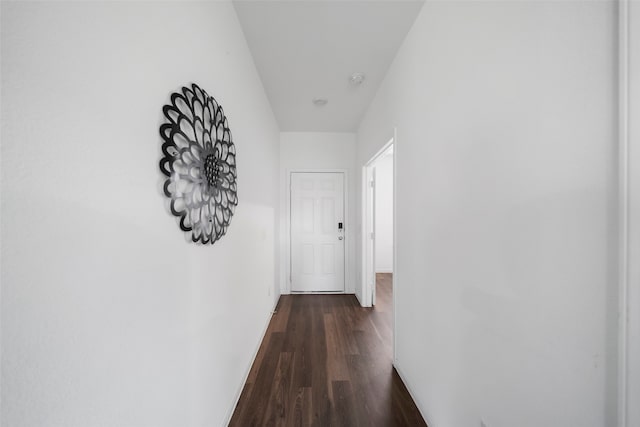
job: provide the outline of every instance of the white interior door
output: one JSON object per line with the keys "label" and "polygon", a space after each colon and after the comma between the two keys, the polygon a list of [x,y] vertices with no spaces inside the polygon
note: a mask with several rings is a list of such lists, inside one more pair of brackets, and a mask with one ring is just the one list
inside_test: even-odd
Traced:
{"label": "white interior door", "polygon": [[376,176],[376,171],[374,166],[367,166],[367,177],[366,216],[366,276],[368,292],[371,296],[371,305],[375,305],[376,301],[376,283],[375,250],[375,198]]}
{"label": "white interior door", "polygon": [[344,173],[291,173],[291,292],[344,292],[345,246],[344,197]]}

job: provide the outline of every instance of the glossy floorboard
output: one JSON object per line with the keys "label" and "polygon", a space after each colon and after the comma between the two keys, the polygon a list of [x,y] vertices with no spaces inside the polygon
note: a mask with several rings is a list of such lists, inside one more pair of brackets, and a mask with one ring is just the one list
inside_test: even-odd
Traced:
{"label": "glossy floorboard", "polygon": [[354,295],[294,295],[282,296],[267,331],[232,418],[230,426],[427,426],[401,380],[392,366],[392,279],[390,274],[379,274],[377,278],[377,303],[374,309],[361,308]]}

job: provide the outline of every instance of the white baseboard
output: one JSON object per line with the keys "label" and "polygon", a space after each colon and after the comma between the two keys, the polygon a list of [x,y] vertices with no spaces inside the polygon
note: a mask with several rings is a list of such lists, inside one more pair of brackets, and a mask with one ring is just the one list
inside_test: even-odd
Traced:
{"label": "white baseboard", "polygon": [[267,320],[250,362],[248,368],[236,393],[233,406],[228,413],[224,425],[229,425],[230,422],[236,408],[252,367],[254,363],[261,345],[264,340],[269,325],[278,303],[279,297],[272,309],[267,316]]}
{"label": "white baseboard", "polygon": [[397,359],[393,364],[393,365],[408,391],[415,404],[427,425],[429,426],[434,425],[430,423],[430,422],[426,414],[419,405],[412,391],[412,388],[410,384],[407,380],[405,375],[402,372],[402,371],[398,365]]}
{"label": "white baseboard", "polygon": [[332,294],[347,295],[356,294],[354,290],[336,291],[320,291],[316,292],[312,291],[299,291],[281,290],[279,295],[306,295],[310,294],[317,295],[334,295]]}
{"label": "white baseboard", "polygon": [[393,273],[393,270],[391,269],[376,269],[376,273]]}
{"label": "white baseboard", "polygon": [[362,302],[359,297],[357,293],[354,294],[361,307],[365,307],[362,303]]}

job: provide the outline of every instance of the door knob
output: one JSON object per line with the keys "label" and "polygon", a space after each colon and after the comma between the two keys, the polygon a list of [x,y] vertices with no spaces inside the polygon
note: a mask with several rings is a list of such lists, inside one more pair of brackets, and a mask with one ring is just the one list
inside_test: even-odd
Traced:
{"label": "door knob", "polygon": [[343,240],[343,236],[339,236],[338,239],[339,240]]}

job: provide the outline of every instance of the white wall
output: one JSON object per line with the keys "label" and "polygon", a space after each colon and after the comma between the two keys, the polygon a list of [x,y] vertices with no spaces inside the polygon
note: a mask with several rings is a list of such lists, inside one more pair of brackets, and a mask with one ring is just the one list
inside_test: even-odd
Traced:
{"label": "white wall", "polygon": [[[355,133],[303,132],[281,132],[280,137],[280,178],[281,194],[280,209],[282,213],[280,226],[281,258],[281,271],[289,272],[289,237],[287,233],[287,200],[288,188],[287,173],[291,170],[318,170],[327,169],[346,170],[346,207],[345,238],[346,248],[345,293],[355,293],[355,251],[356,225],[356,186],[357,176],[355,172],[355,159],[356,137]],[[288,274],[282,274],[281,289],[282,293],[290,293],[290,288]]]}
{"label": "white wall", "polygon": [[385,273],[391,273],[393,270],[393,154],[381,156],[374,164],[376,176],[375,199],[375,268],[376,272]]}
{"label": "white wall", "polygon": [[627,411],[628,417],[626,426],[631,427],[640,426],[640,360],[640,2],[630,0],[628,13],[629,37],[628,56],[629,85],[628,89],[629,103],[628,117],[629,121],[629,209],[628,213],[630,222],[629,237],[629,260],[628,281],[629,291],[627,303],[630,310],[628,320],[629,334],[627,360],[628,365],[627,380],[628,384]]}
{"label": "white wall", "polygon": [[397,255],[394,289],[396,301],[396,362],[430,426],[478,426],[482,417],[488,426],[615,426],[616,309],[617,305],[615,244],[616,144],[616,49],[615,4],[611,2],[470,2],[426,2],[358,131],[358,166],[363,165],[389,138],[396,125]]}
{"label": "white wall", "polygon": [[[170,426],[221,426],[230,413],[275,301],[276,235],[279,131],[230,2],[2,2],[2,399],[1,424],[8,426]],[[173,218],[165,209],[159,169],[161,109],[172,91],[196,81],[224,106],[237,147],[239,204],[226,237],[211,247],[188,244]]]}

